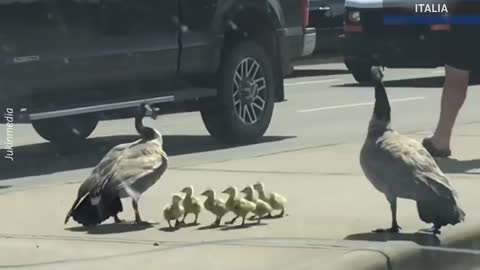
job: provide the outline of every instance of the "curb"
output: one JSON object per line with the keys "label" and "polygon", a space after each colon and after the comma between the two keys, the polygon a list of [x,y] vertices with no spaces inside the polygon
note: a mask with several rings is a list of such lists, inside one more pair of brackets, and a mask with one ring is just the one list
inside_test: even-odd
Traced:
{"label": "curb", "polygon": [[414,269],[418,266],[418,262],[423,260],[421,255],[423,255],[421,246],[412,242],[404,241],[396,241],[388,243],[382,245],[384,246],[377,249],[373,248],[371,249],[355,250],[347,253],[335,263],[329,267],[329,269],[342,270],[399,270]]}
{"label": "curb", "polygon": [[450,234],[442,240],[442,246],[452,248],[460,248],[473,249],[480,250],[480,224],[467,224],[457,227],[453,227],[451,230],[451,236]]}
{"label": "curb", "polygon": [[411,241],[391,241],[382,244],[377,248],[354,250],[345,254],[337,261],[325,269],[346,270],[391,270],[450,269],[467,269],[476,266],[480,266],[480,226],[477,224],[470,224],[455,228],[451,228],[448,235],[440,240],[437,245],[420,245]]}

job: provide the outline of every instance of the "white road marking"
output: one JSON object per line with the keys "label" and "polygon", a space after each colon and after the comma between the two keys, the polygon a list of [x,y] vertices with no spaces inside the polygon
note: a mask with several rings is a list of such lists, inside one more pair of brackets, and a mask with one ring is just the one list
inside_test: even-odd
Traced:
{"label": "white road marking", "polygon": [[[354,107],[369,106],[374,105],[374,102],[367,102],[363,103],[357,103],[340,105],[323,107],[309,109],[305,109],[297,111],[298,112],[302,113],[320,111],[336,109],[349,108]],[[390,101],[391,103],[402,102],[408,101],[421,100],[425,99],[425,97],[407,97],[409,98],[405,98],[391,99]]]}
{"label": "white road marking", "polygon": [[443,74],[446,72],[442,69],[440,70],[435,70],[430,73],[434,74]]}
{"label": "white road marking", "polygon": [[288,83],[284,83],[284,86],[294,86],[298,85],[315,84],[319,84],[324,83],[335,82],[342,81],[339,79],[326,79],[328,80],[324,80],[308,81],[296,82]]}

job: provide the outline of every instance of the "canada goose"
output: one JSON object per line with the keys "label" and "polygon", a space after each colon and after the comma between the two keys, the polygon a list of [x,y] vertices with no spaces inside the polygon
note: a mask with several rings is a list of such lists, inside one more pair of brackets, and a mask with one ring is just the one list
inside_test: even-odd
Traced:
{"label": "canada goose", "polygon": [[195,219],[193,223],[193,224],[197,224],[198,216],[202,209],[202,206],[197,198],[193,196],[193,194],[194,190],[192,186],[189,186],[184,188],[181,192],[186,194],[184,199],[183,200],[183,206],[185,210],[185,212],[182,220],[181,223],[184,223],[186,216],[191,213],[195,215]]}
{"label": "canada goose", "polygon": [[390,127],[390,106],[386,91],[382,83],[383,74],[379,67],[373,67],[372,72],[372,79],[375,89],[375,102],[373,114],[369,124],[367,136],[360,154],[360,163],[365,175],[375,188],[385,195],[390,204],[392,219],[392,227],[386,230],[378,228],[377,232],[387,231],[396,233],[401,229],[397,222],[397,198],[416,200],[420,219],[427,223],[435,224],[429,231],[435,234],[440,233],[439,229],[449,224],[454,225],[464,220],[465,214],[457,204],[455,197],[455,192],[449,181],[437,165],[435,161],[422,144],[413,139],[399,134]]}
{"label": "canada goose", "polygon": [[67,214],[65,220],[65,225],[71,217],[83,226],[98,225],[110,217],[114,217],[116,223],[121,222],[117,214],[123,210],[121,198],[131,197],[135,216],[135,223],[139,224],[143,223],[138,210],[138,201],[141,195],[161,177],[168,167],[168,158],[162,147],[163,143],[161,134],[152,128],[143,126],[142,120],[146,115],[156,120],[156,114],[149,105],[141,104],[140,113],[135,118],[135,128],[142,138],[134,142],[118,145],[109,151],[79,188],[76,200]]}
{"label": "canada goose", "polygon": [[225,202],[219,198],[216,198],[215,190],[211,189],[207,189],[200,195],[208,197],[207,198],[204,202],[204,206],[206,210],[212,213],[216,216],[216,220],[211,224],[214,225],[219,226],[221,222],[222,217],[228,212]]}
{"label": "canada goose", "polygon": [[251,202],[255,203],[256,207],[254,211],[253,212],[258,218],[257,223],[260,223],[263,216],[271,213],[273,209],[272,208],[268,203],[260,199],[258,199],[254,198],[254,190],[252,186],[246,186],[241,192],[246,194],[245,199]]}
{"label": "canada goose", "polygon": [[233,224],[239,217],[242,217],[242,221],[241,226],[245,226],[245,218],[247,214],[254,211],[256,207],[255,203],[249,201],[245,199],[238,197],[238,191],[236,187],[230,186],[221,193],[228,194],[229,198],[226,203],[227,207],[228,210],[233,212],[236,215],[235,218],[230,221],[229,224]]}
{"label": "canada goose", "polygon": [[182,215],[184,215],[185,211],[185,210],[181,202],[182,202],[183,197],[179,194],[173,194],[172,196],[172,200],[171,204],[166,205],[163,210],[163,214],[165,219],[168,222],[169,228],[172,228],[171,221],[175,219],[175,227],[178,227],[181,222],[179,220]]}
{"label": "canada goose", "polygon": [[[285,204],[287,203],[287,199],[283,196],[277,193],[274,192],[270,193],[267,197],[265,190],[264,184],[262,182],[258,182],[253,186],[255,190],[257,190],[260,199],[266,202],[275,210],[281,210],[280,214],[277,216],[281,217],[284,215],[285,209]],[[271,214],[269,213],[268,217],[271,217]]]}

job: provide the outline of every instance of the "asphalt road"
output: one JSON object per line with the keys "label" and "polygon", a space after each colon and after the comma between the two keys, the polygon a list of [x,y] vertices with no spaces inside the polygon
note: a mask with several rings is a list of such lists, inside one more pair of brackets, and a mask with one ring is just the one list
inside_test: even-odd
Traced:
{"label": "asphalt road", "polygon": [[[165,147],[171,158],[171,169],[226,160],[243,159],[256,156],[363,141],[373,105],[373,88],[359,86],[341,63],[298,66],[292,77],[285,80],[287,101],[276,105],[272,123],[262,143],[247,146],[229,147],[218,143],[210,137],[205,129],[198,113],[187,113],[163,116],[150,123],[164,134]],[[70,182],[80,182],[86,177],[91,169],[112,146],[135,139],[133,120],[123,120],[107,121],[100,123],[87,146],[77,153],[66,156],[59,156],[51,145],[42,140],[28,124],[14,124],[14,161],[13,165],[3,158],[0,174],[0,192],[7,192],[39,186]],[[437,120],[443,75],[443,69],[390,69],[385,71],[385,83],[392,105],[393,124],[397,130],[406,133],[424,131],[426,135],[432,130]],[[471,86],[468,99],[460,115],[459,123],[472,123],[480,121],[478,102],[480,98],[479,86]],[[0,134],[5,134],[5,125],[1,125]]]}

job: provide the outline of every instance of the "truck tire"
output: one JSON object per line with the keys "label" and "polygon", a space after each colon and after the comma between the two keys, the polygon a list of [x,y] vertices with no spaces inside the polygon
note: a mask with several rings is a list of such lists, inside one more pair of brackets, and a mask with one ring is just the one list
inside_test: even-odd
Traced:
{"label": "truck tire", "polygon": [[75,145],[85,140],[94,130],[98,123],[97,117],[90,115],[77,115],[75,116],[63,117],[41,120],[32,121],[32,126],[39,135],[46,140],[62,146]]}
{"label": "truck tire", "polygon": [[370,74],[372,65],[364,62],[360,62],[348,60],[345,60],[345,64],[348,69],[351,73],[356,81],[361,84],[367,83],[370,82],[371,76]]}
{"label": "truck tire", "polygon": [[219,85],[217,98],[207,106],[204,106],[201,110],[202,119],[207,129],[212,136],[226,143],[234,144],[241,143],[253,143],[258,141],[266,131],[270,123],[272,117],[274,106],[274,88],[275,81],[272,62],[262,46],[253,41],[242,41],[231,49],[223,60],[219,80]]}

